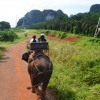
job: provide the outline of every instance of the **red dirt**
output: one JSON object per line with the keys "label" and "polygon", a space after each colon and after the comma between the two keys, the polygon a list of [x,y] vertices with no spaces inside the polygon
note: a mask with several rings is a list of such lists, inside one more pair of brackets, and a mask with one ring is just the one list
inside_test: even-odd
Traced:
{"label": "red dirt", "polygon": [[[30,79],[29,74],[28,76],[27,65],[28,65],[25,61],[21,60],[21,57],[24,52],[26,52],[25,45],[26,47],[26,42],[30,39],[26,39],[28,40],[25,40],[17,44],[16,44],[11,47],[4,53],[5,55],[1,61],[0,59],[0,100],[37,100],[37,97],[35,93],[31,93],[31,90],[27,90],[27,87],[30,86],[31,86]],[[46,100],[58,100],[54,98],[49,92],[50,91],[47,91],[46,98]]]}
{"label": "red dirt", "polygon": [[81,39],[80,37],[66,37],[62,39],[58,38],[54,35],[47,35],[47,37],[51,40],[55,40],[61,42],[73,42],[77,41]]}

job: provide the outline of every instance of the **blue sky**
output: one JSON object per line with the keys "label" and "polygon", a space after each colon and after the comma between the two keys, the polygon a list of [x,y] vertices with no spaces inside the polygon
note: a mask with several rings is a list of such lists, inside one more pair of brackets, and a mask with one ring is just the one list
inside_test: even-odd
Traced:
{"label": "blue sky", "polygon": [[38,10],[43,11],[45,9],[49,9],[56,10],[60,9],[61,10],[66,14],[69,16],[72,14],[74,14],[72,15],[82,12],[80,13],[89,12],[91,5],[96,4],[100,4],[100,0],[82,0],[84,1],[80,0],[0,0],[0,21],[6,21],[10,23],[11,27],[15,27],[17,22],[20,18],[24,17],[24,15],[28,12],[32,10]]}

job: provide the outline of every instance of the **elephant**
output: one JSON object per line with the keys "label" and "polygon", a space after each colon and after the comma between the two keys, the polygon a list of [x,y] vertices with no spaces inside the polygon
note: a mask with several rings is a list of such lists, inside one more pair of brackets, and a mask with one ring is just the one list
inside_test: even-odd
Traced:
{"label": "elephant", "polygon": [[[31,85],[33,86],[26,88],[28,89],[32,89],[32,93],[36,93],[38,97],[38,99],[44,100],[44,99],[46,95],[46,90],[50,79],[53,71],[53,64],[49,57],[42,52],[40,52],[34,57],[27,56],[30,57],[25,61],[28,62],[28,72],[30,77]],[[40,91],[39,86],[41,86],[41,90]]]}

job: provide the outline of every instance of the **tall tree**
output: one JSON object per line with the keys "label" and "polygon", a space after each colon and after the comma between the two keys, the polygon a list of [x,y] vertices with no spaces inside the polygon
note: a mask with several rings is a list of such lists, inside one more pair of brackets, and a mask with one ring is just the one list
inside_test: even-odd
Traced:
{"label": "tall tree", "polygon": [[0,21],[0,30],[10,29],[11,27],[9,22],[2,21],[1,23]]}

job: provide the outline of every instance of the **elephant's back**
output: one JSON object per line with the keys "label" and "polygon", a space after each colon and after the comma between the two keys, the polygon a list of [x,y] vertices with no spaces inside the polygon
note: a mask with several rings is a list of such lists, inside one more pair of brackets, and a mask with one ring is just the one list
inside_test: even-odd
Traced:
{"label": "elephant's back", "polygon": [[44,72],[52,68],[50,68],[52,64],[53,63],[49,60],[51,59],[44,58],[42,57],[40,58],[39,58],[34,61],[35,63],[35,68],[36,66],[38,70],[42,72]]}

